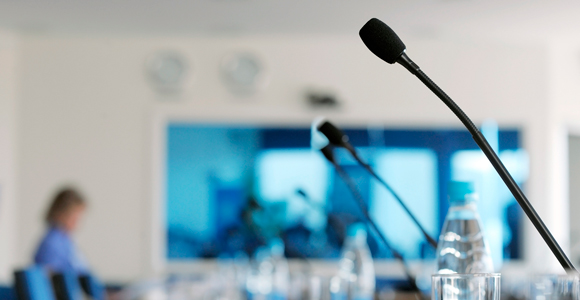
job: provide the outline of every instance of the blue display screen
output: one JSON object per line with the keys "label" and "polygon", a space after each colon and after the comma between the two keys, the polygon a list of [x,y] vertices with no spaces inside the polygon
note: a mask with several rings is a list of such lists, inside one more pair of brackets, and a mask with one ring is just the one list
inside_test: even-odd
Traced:
{"label": "blue display screen", "polygon": [[[285,254],[289,257],[334,258],[339,256],[348,224],[363,221],[363,216],[346,185],[319,152],[311,149],[310,127],[279,127],[182,123],[171,123],[167,126],[166,163],[166,251],[168,260],[183,260],[234,255],[241,251],[250,254],[273,237],[281,237],[286,245]],[[447,211],[447,184],[451,179],[474,181],[480,193],[479,209],[492,250],[492,255],[508,258],[520,258],[521,235],[519,225],[521,213],[517,204],[488,163],[467,131],[443,129],[401,129],[352,127],[343,129],[362,156],[399,194],[431,235],[437,238]],[[391,195],[365,172],[345,151],[336,150],[336,155],[340,164],[354,180],[378,226],[400,252],[408,259],[433,258],[435,251],[429,247],[418,230]],[[500,156],[518,183],[523,184],[528,177],[528,162],[526,154],[520,147],[519,130],[500,128],[487,137],[495,143]],[[368,242],[374,258],[391,258],[393,254],[379,243],[371,231]]]}

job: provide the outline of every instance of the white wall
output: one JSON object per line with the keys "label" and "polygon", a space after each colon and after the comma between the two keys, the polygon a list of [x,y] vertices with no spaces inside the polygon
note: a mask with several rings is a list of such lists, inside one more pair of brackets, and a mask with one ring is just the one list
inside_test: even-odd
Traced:
{"label": "white wall", "polygon": [[578,198],[573,198],[569,193],[573,188],[577,188],[578,182],[569,177],[573,172],[577,174],[578,170],[572,169],[578,166],[572,157],[580,154],[569,152],[579,148],[568,147],[568,135],[580,136],[580,78],[580,42],[577,37],[563,36],[556,36],[550,42],[549,64],[550,68],[550,98],[555,107],[551,110],[550,118],[554,134],[554,155],[552,155],[552,167],[554,176],[552,178],[554,189],[546,200],[566,213],[560,216],[569,224],[571,242],[576,242],[576,245],[572,244],[569,246],[575,248],[571,253],[575,263],[580,263],[580,245],[577,244],[580,232],[580,220],[577,215],[580,214]]}
{"label": "white wall", "polygon": [[568,172],[569,178],[569,190],[570,208],[569,212],[570,224],[570,232],[571,258],[574,264],[580,264],[580,221],[578,217],[580,213],[580,136],[576,135],[570,136],[568,143],[569,145],[569,168]]}
{"label": "white wall", "polygon": [[[340,123],[364,124],[378,122],[396,126],[461,126],[443,104],[400,66],[389,66],[369,53],[353,32],[353,36],[267,36],[236,38],[152,38],[49,36],[22,36],[20,56],[18,139],[19,195],[17,261],[21,264],[28,263],[43,229],[41,216],[50,196],[60,184],[71,182],[76,184],[88,195],[91,205],[87,219],[78,237],[79,244],[98,273],[106,280],[130,280],[153,273],[153,256],[159,253],[155,232],[161,183],[162,125],[164,120],[177,118],[191,120],[266,123],[310,123],[314,116],[324,114]],[[528,196],[549,225],[562,225],[559,219],[561,210],[556,211],[545,201],[550,171],[545,159],[552,149],[545,145],[552,135],[545,130],[549,93],[547,74],[548,50],[540,45],[509,45],[500,43],[419,39],[405,38],[409,55],[464,108],[476,123],[492,117],[501,125],[516,126],[524,130],[524,146],[530,151],[532,172],[528,185]],[[169,49],[181,52],[192,62],[194,80],[177,102],[162,102],[150,88],[144,76],[144,61],[159,49]],[[263,91],[251,97],[237,98],[222,87],[218,68],[223,56],[237,50],[252,50],[262,57],[271,75],[270,85]],[[344,101],[343,108],[338,112],[312,111],[304,104],[304,90],[312,86],[334,89]],[[536,234],[528,229],[526,249],[535,249],[533,257],[547,257],[547,249]],[[568,236],[557,235],[566,245]]]}
{"label": "white wall", "polygon": [[15,159],[16,155],[16,117],[17,113],[16,104],[18,48],[17,37],[9,32],[0,31],[0,281],[4,282],[10,280],[12,273],[11,273],[15,257],[16,229],[16,210],[15,203],[16,191],[15,189],[16,177]]}

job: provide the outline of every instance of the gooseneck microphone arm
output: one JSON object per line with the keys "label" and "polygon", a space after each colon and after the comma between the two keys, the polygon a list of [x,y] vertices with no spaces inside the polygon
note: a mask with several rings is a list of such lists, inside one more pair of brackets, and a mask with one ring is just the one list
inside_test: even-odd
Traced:
{"label": "gooseneck microphone arm", "polygon": [[394,189],[384,180],[374,171],[371,166],[362,161],[359,155],[353,156],[357,162],[370,173],[372,177],[373,177],[391,193],[395,199],[396,199],[413,221],[418,227],[427,241],[433,248],[437,249],[437,241],[433,240],[435,239],[429,235],[409,209],[404,203]]}
{"label": "gooseneck microphone arm", "polygon": [[[497,155],[484,136],[457,104],[441,89],[424,73],[417,66],[414,73],[427,87],[443,101],[446,106],[450,108],[453,112],[465,126],[471,134],[474,140],[486,156],[512,194],[555,256],[564,269],[578,272],[575,268],[535,210]],[[404,66],[409,66],[408,62],[413,62],[405,55],[402,56],[406,57],[398,62]]]}
{"label": "gooseneck microphone arm", "polygon": [[477,128],[469,118],[453,100],[426,75],[405,53],[405,46],[393,30],[378,19],[371,19],[360,31],[360,35],[363,41],[372,52],[380,58],[391,64],[395,63],[399,63],[416,76],[436,95],[441,99],[444,103],[459,119],[471,134],[474,140],[486,156],[512,194],[564,269],[568,272],[578,273],[578,272],[550,232],[524,194],[487,141],[483,135]]}
{"label": "gooseneck microphone arm", "polygon": [[346,148],[359,165],[360,165],[390,193],[402,207],[419,229],[424,237],[431,246],[436,249],[437,247],[437,241],[427,233],[425,229],[406,205],[396,191],[383,179],[377,174],[371,166],[363,161],[355,149],[349,142],[348,136],[344,134],[341,130],[330,122],[326,121],[319,126],[318,130],[328,138],[329,142],[334,145]]}
{"label": "gooseneck microphone arm", "polygon": [[355,183],[348,173],[337,163],[334,157],[332,146],[328,145],[320,150],[326,159],[332,164],[336,171],[347,186],[352,195],[357,205],[363,214],[364,217],[372,229],[379,237],[383,244],[389,249],[390,249],[394,257],[401,262],[408,281],[412,289],[420,294],[420,290],[416,284],[416,279],[412,274],[403,256],[394,248],[391,245],[378,227],[369,213],[367,207],[364,202],[364,200]]}

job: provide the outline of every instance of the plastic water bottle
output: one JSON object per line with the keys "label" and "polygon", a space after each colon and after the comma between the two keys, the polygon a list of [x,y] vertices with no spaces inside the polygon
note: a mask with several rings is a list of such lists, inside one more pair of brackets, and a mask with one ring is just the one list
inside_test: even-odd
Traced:
{"label": "plastic water bottle", "polygon": [[270,253],[271,257],[270,257],[272,265],[272,292],[268,300],[283,300],[287,299],[289,291],[289,286],[290,280],[288,262],[284,255],[284,244],[282,240],[278,238],[274,238],[276,239],[271,240],[269,244]]}
{"label": "plastic water bottle", "polygon": [[462,182],[454,181],[449,183],[449,200],[450,206],[439,239],[437,250],[437,265],[438,273],[446,274],[457,273],[490,273],[494,271],[490,251],[482,230],[482,226],[476,205],[477,195],[474,191],[473,183],[467,182]]}
{"label": "plastic water bottle", "polygon": [[246,277],[246,282],[247,300],[267,300],[271,293],[273,285],[272,280],[272,274],[273,266],[271,262],[271,257],[269,249],[266,247],[259,247],[255,253],[255,258],[252,262]]}
{"label": "plastic water bottle", "polygon": [[347,237],[344,244],[340,261],[338,274],[332,278],[330,284],[331,300],[370,300],[374,299],[375,285],[375,274],[373,262],[370,251],[367,244],[367,233],[363,225],[358,223],[350,226],[347,231]]}
{"label": "plastic water bottle", "polygon": [[288,263],[284,255],[284,244],[280,239],[276,238],[270,241],[267,246],[261,247],[256,251],[255,260],[252,267],[248,273],[246,283],[247,295],[247,299],[252,300],[285,300],[288,298],[289,284],[289,270]]}

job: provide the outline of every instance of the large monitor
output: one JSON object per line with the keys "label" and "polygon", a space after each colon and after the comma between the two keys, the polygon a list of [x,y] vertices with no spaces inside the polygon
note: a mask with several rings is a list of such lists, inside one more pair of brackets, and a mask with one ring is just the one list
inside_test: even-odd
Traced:
{"label": "large monitor", "polygon": [[[346,186],[320,153],[310,148],[310,127],[288,127],[208,124],[174,122],[167,125],[165,202],[166,208],[166,257],[168,262],[236,255],[241,252],[251,255],[255,249],[275,236],[284,239],[287,257],[338,258],[348,224],[363,221],[362,215]],[[521,258],[522,235],[520,226],[521,214],[517,204],[471,138],[468,132],[463,130],[433,128],[415,129],[354,126],[343,129],[360,153],[400,195],[431,235],[437,238],[448,209],[447,184],[451,179],[474,181],[480,196],[478,205],[493,256],[514,259]],[[435,251],[425,242],[419,231],[388,192],[379,185],[344,151],[337,151],[338,161],[354,179],[380,229],[408,259],[433,258]],[[499,129],[487,133],[498,149],[501,158],[519,184],[524,184],[528,174],[527,155],[520,145],[520,132],[515,129]],[[381,246],[372,232],[368,242],[374,258],[391,258],[392,254]]]}

